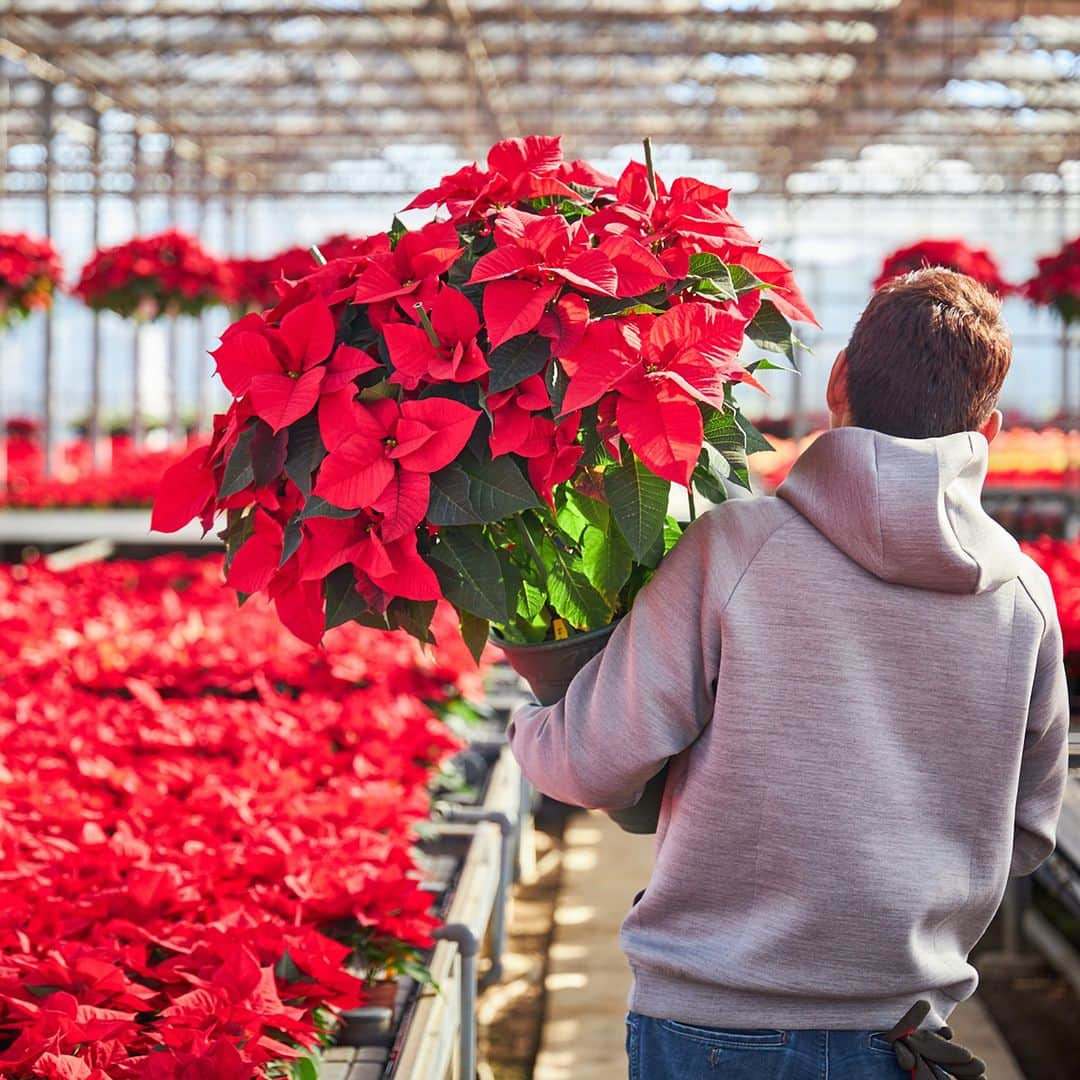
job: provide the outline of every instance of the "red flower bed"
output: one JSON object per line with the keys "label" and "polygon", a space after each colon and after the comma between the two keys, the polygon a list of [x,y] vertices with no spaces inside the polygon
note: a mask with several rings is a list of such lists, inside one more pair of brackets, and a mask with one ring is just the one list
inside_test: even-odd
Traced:
{"label": "red flower bed", "polygon": [[135,238],[123,244],[97,250],[84,268],[73,292],[91,308],[112,311],[126,317],[155,318],[163,314],[199,314],[204,308],[229,301],[232,286],[225,264],[206,252],[193,237],[173,229],[152,236]]}
{"label": "red flower bed", "polygon": [[48,239],[30,237],[24,233],[0,233],[0,330],[25,317],[33,310],[47,308],[51,303],[54,292],[62,277],[61,259]]}
{"label": "red flower bed", "polygon": [[1055,307],[1067,323],[1080,317],[1080,236],[1065,244],[1059,252],[1054,255],[1037,260],[1038,272],[1021,287],[1024,295],[1035,305]]}
{"label": "red flower bed", "polygon": [[1013,291],[1013,287],[1002,278],[997,262],[988,250],[971,248],[963,240],[946,240],[926,239],[900,249],[887,256],[873,287],[877,289],[893,278],[929,266],[945,267],[974,278],[994,293],[1003,296]]}
{"label": "red flower bed", "polygon": [[137,450],[118,439],[113,442],[112,461],[109,467],[97,470],[92,468],[89,442],[83,441],[69,443],[62,448],[63,463],[54,476],[44,477],[42,450],[35,440],[13,436],[7,441],[8,475],[6,488],[0,486],[0,507],[19,508],[93,508],[150,506],[157,492],[163,472],[190,452],[195,442],[157,451]]}
{"label": "red flower bed", "polygon": [[1080,676],[1080,542],[1045,538],[1035,542],[1022,545],[1023,550],[1039,564],[1050,578],[1054,593],[1063,635],[1066,664],[1073,676]]}
{"label": "red flower bed", "polygon": [[306,650],[282,629],[268,607],[255,599],[237,612],[220,588],[221,560],[169,556],[144,563],[93,565],[56,575],[37,565],[2,568],[0,578],[0,1075],[7,1077],[245,1079],[273,1074],[317,1044],[336,1010],[362,1001],[363,983],[344,968],[350,958],[401,956],[428,943],[433,923],[410,856],[413,823],[426,814],[429,772],[458,745],[425,702],[451,702],[461,692],[454,676],[463,658],[444,648],[429,656],[411,640],[348,626],[328,636],[325,651]]}

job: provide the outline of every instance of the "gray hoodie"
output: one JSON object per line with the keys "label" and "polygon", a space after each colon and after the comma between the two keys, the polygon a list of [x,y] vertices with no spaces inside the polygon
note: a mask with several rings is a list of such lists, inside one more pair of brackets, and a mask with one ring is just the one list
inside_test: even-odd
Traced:
{"label": "gray hoodie", "polygon": [[628,807],[667,758],[673,758],[656,838],[654,875],[623,924],[622,942],[634,974],[630,1008],[647,1015],[697,1025],[742,1028],[887,1029],[920,997],[930,999],[935,1026],[975,989],[978,975],[967,959],[1002,898],[1008,876],[1030,873],[1051,851],[1067,773],[1068,703],[1060,632],[1048,579],[979,505],[988,445],[978,433],[907,441],[856,427],[826,433],[800,458],[777,496],[727,502],[692,524],[600,654],[578,674],[560,705],[521,709],[510,726],[510,744],[527,777],[544,793],[584,807]]}

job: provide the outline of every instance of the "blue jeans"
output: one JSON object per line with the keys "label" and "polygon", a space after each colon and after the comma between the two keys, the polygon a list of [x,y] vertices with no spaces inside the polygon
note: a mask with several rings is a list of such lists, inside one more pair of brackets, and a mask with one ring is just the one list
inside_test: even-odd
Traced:
{"label": "blue jeans", "polygon": [[630,1012],[627,1018],[627,1053],[629,1061],[629,1080],[900,1080],[911,1075],[897,1064],[891,1045],[876,1032],[843,1030],[725,1030],[699,1027]]}

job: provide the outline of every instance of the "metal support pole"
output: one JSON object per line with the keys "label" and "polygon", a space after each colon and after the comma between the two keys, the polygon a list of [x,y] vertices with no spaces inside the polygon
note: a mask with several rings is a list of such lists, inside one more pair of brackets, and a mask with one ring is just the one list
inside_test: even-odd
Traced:
{"label": "metal support pole", "polygon": [[503,977],[503,959],[506,943],[510,889],[514,878],[514,852],[517,823],[504,812],[479,810],[440,802],[433,807],[433,816],[437,819],[462,824],[494,823],[499,826],[501,836],[500,851],[500,880],[491,919],[492,953],[491,967],[483,980],[485,986],[494,984]]}
{"label": "metal support pole", "polygon": [[[101,313],[95,309],[92,314],[91,359],[91,405],[88,426],[92,465],[96,471],[101,465],[102,435],[101,412],[101,355],[102,351],[101,328]],[[100,114],[95,111],[92,116],[91,124],[93,131],[92,158],[92,190],[91,243],[92,250],[96,251],[100,243],[101,195],[101,167],[102,159]]]}
{"label": "metal support pole", "polygon": [[[55,436],[54,423],[53,383],[54,379],[53,360],[53,305],[49,304],[44,313],[43,344],[43,432],[44,470],[46,477],[52,473]],[[47,239],[52,238],[52,187],[54,158],[52,145],[54,130],[54,88],[52,84],[43,81],[41,111],[44,151],[44,234]]]}
{"label": "metal support pole", "polygon": [[[166,359],[167,434],[170,444],[178,441],[180,434],[177,387],[179,346],[178,341],[178,312],[167,312]],[[171,227],[178,227],[177,172],[177,165],[175,147],[170,145],[166,157],[166,165],[169,182],[168,207],[168,216]]]}
{"label": "metal support pole", "polygon": [[[205,346],[209,338],[208,316],[204,311],[198,318],[199,328],[197,349],[195,420],[194,425],[196,433],[201,434],[206,430],[209,411],[209,384],[210,374],[207,369]],[[206,159],[204,154],[200,154],[198,162],[196,208],[196,234],[205,245],[207,239],[205,235],[207,224]]]}
{"label": "metal support pole", "polygon": [[[138,448],[142,443],[144,434],[143,425],[141,386],[142,374],[142,328],[140,317],[137,313],[134,320],[132,344],[132,410],[131,437],[133,447]],[[134,235],[141,233],[141,140],[137,125],[133,130],[132,165],[132,214]]]}
{"label": "metal support pole", "polygon": [[475,1080],[477,1064],[477,1026],[476,1005],[478,989],[477,974],[477,959],[480,943],[471,929],[463,923],[446,924],[435,930],[431,936],[437,940],[448,940],[457,945],[460,959],[460,1008],[461,1014],[459,1076],[464,1080]]}
{"label": "metal support pole", "polygon": [[[8,118],[10,111],[10,80],[5,77],[0,79],[0,225],[2,225],[6,198],[6,176],[8,149]],[[6,413],[3,400],[3,364],[0,362],[0,489],[6,489],[8,476],[8,441],[6,425]]]}

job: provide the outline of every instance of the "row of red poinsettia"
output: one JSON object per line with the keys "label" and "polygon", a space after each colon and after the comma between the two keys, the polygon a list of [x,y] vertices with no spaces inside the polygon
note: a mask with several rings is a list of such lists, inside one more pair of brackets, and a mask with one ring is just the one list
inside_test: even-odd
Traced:
{"label": "row of red poinsettia", "polygon": [[1063,635],[1066,665],[1073,679],[1080,679],[1080,540],[1071,541],[1046,538],[1023,545],[1024,550],[1043,568],[1050,578],[1054,593]]}
{"label": "row of red poinsettia", "polygon": [[56,575],[36,564],[0,570],[0,1074],[9,1078],[246,1080],[261,1076],[308,1075],[295,1066],[323,1040],[337,1010],[362,1003],[365,983],[345,967],[351,962],[370,974],[411,961],[435,925],[411,858],[412,826],[428,812],[428,777],[458,744],[431,708],[459,698],[464,655],[449,634],[439,651],[424,654],[413,641],[348,626],[328,636],[325,651],[315,652],[290,637],[257,598],[237,612],[220,587],[221,560],[168,556],[148,563],[95,565]]}
{"label": "row of red poinsettia", "polygon": [[[239,309],[267,309],[277,304],[279,282],[297,280],[311,271],[314,262],[309,248],[292,247],[266,258],[219,259],[207,253],[195,239],[175,229],[98,250],[84,267],[73,292],[92,308],[148,318],[164,314],[197,314],[207,307],[221,303]],[[943,265],[972,276],[1000,295],[1020,294],[1037,306],[1054,306],[1067,322],[1080,315],[1080,236],[1066,243],[1057,253],[1039,259],[1037,273],[1021,285],[1007,282],[991,252],[954,239],[925,239],[899,249],[887,256],[874,284],[877,288],[890,278],[925,265]],[[61,282],[61,263],[51,243],[22,234],[0,234],[0,327],[50,303]],[[370,240],[337,235],[318,246],[327,259],[370,253]]]}
{"label": "row of red poinsettia", "polygon": [[53,476],[44,474],[44,451],[37,437],[11,436],[0,440],[0,455],[6,455],[5,483],[0,486],[0,507],[19,508],[134,507],[149,506],[158,491],[163,473],[192,449],[194,443],[179,444],[162,450],[137,449],[129,436],[115,436],[108,441],[109,462],[95,469],[91,445],[85,438],[61,445],[58,449]]}
{"label": "row of red poinsettia", "polygon": [[1000,296],[1021,295],[1037,306],[1053,306],[1067,323],[1080,315],[1080,236],[1066,243],[1057,253],[1037,260],[1037,273],[1024,282],[1013,284],[1006,281],[995,258],[988,250],[975,248],[958,239],[926,239],[898,249],[886,257],[874,285],[877,289],[893,278],[925,266],[944,266],[972,277]]}
{"label": "row of red poinsettia", "polygon": [[[207,252],[195,238],[173,228],[157,234],[137,237],[121,244],[98,249],[83,268],[71,291],[92,309],[112,311],[123,316],[152,319],[162,315],[197,314],[210,306],[225,305],[243,310],[273,306],[277,301],[276,283],[305,276],[316,265],[309,249],[294,246],[266,258],[221,259]],[[0,328],[52,303],[53,294],[62,287],[62,265],[58,254],[48,239],[0,233]],[[319,246],[328,258],[339,256],[364,243],[345,236],[333,236]]]}

